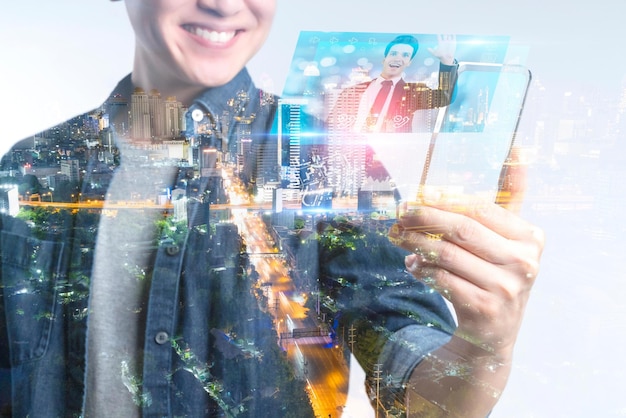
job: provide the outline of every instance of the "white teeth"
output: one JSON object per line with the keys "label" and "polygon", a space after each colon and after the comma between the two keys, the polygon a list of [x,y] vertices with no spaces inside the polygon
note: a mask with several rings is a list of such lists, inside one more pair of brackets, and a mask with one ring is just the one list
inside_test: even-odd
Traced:
{"label": "white teeth", "polygon": [[226,43],[234,37],[235,33],[234,31],[230,32],[223,32],[211,31],[198,27],[188,27],[187,30],[192,33],[198,36],[215,43]]}

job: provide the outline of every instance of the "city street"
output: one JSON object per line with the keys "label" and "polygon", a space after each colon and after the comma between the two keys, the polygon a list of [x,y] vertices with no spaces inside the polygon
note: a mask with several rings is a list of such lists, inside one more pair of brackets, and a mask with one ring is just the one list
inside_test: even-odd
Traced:
{"label": "city street", "polygon": [[[288,335],[295,329],[314,329],[318,327],[315,319],[309,315],[304,305],[307,295],[298,293],[288,273],[287,262],[282,254],[277,252],[267,228],[256,212],[252,212],[244,209],[234,209],[232,213],[234,223],[239,227],[241,235],[245,238],[250,259],[259,275],[259,285],[263,288],[268,300],[268,307],[274,318],[276,329],[280,335]],[[341,348],[330,346],[331,338],[322,334],[322,336],[295,338],[284,338],[280,340],[281,347],[286,350],[298,378],[306,380],[310,399],[317,417],[339,417],[346,402],[348,390],[349,369],[341,354]],[[230,199],[236,206],[245,198],[235,197],[231,191]]]}

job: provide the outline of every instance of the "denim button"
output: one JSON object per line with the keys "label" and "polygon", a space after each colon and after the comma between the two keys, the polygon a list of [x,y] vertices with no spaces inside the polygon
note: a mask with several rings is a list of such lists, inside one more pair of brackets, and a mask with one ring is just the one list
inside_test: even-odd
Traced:
{"label": "denim button", "polygon": [[155,339],[156,343],[161,345],[167,343],[169,339],[169,336],[167,332],[161,331],[156,334]]}
{"label": "denim button", "polygon": [[165,250],[168,255],[173,256],[178,254],[180,250],[179,246],[173,245],[169,245],[171,246],[167,246]]}

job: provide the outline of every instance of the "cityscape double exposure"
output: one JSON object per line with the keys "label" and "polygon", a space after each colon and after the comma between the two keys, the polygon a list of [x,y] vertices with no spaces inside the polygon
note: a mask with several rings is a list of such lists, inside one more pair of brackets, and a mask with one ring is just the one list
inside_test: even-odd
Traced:
{"label": "cityscape double exposure", "polygon": [[[389,119],[360,115],[361,98],[368,84],[379,75],[386,45],[400,34],[301,32],[284,91],[280,97],[242,84],[217,104],[214,99],[185,104],[154,89],[122,82],[102,106],[16,144],[0,163],[0,208],[4,223],[29,231],[27,240],[14,233],[2,233],[2,257],[16,268],[10,282],[4,282],[4,310],[26,320],[14,332],[16,341],[34,341],[34,351],[0,345],[18,362],[37,358],[46,348],[42,337],[53,322],[68,322],[67,347],[82,343],[89,321],[107,328],[110,316],[152,330],[156,344],[170,346],[175,371],[165,379],[175,392],[193,380],[200,396],[209,398],[207,416],[240,417],[314,417],[365,416],[347,408],[350,363],[355,357],[365,373],[365,403],[381,417],[406,417],[402,383],[386,369],[385,347],[401,323],[415,321],[451,333],[451,319],[413,310],[397,296],[413,292],[426,295],[434,292],[404,271],[404,251],[389,243],[388,232],[402,211],[416,201],[423,187],[449,187],[459,192],[486,193],[492,200],[506,185],[506,169],[531,77],[523,65],[523,52],[513,57],[507,37],[456,36],[459,73],[452,79],[427,50],[436,44],[436,35],[414,35],[421,44],[412,66],[402,75],[407,84],[397,115]],[[95,341],[113,354],[105,360],[137,405],[145,407],[162,402],[158,395],[143,389],[144,381],[157,378],[160,370],[149,367],[155,353],[125,351],[117,341]],[[80,384],[85,374],[85,358],[74,358],[66,367],[64,384],[75,396],[76,412],[82,404]],[[177,305],[147,303],[145,296],[155,293],[156,275],[168,275],[171,268],[179,272],[160,291],[176,295]],[[147,336],[131,326],[115,330],[119,340],[129,339],[147,347]],[[153,327],[153,310],[171,311],[174,324],[169,329]],[[90,287],[99,276],[111,279],[99,292],[117,295],[114,304],[99,299]],[[393,316],[383,315],[380,299],[398,297]],[[204,300],[200,315],[194,310],[197,300]],[[534,141],[523,144],[532,155]],[[57,245],[57,236],[64,236],[66,245]]]}

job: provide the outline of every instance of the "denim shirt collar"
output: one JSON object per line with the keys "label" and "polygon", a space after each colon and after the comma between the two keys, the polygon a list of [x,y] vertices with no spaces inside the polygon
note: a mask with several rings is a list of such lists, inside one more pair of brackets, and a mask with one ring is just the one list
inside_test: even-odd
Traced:
{"label": "denim shirt collar", "polygon": [[[232,120],[254,120],[260,111],[260,92],[255,86],[246,68],[243,68],[233,79],[224,85],[208,88],[198,95],[189,106],[186,116],[188,129],[188,136],[194,136],[193,132],[189,132],[189,127],[194,125],[191,119],[191,111],[200,108],[205,114],[212,115],[211,118],[217,123],[216,127],[221,131],[222,127],[220,123],[222,116],[228,114]],[[135,89],[132,80],[132,74],[128,74],[115,88],[107,101],[116,96],[124,98],[129,102]],[[118,108],[106,106],[109,112],[109,118],[112,123],[120,117]],[[234,129],[234,124],[228,124],[224,127],[227,131],[222,131],[223,139],[227,143]],[[119,145],[121,138],[114,134],[114,142]],[[265,117],[272,116],[274,112],[270,112]]]}
{"label": "denim shirt collar", "polygon": [[246,68],[244,68],[229,82],[221,86],[209,88],[199,95],[194,101],[195,104],[198,104],[215,115],[220,115],[225,111],[229,110],[231,103],[231,99],[236,99],[241,92],[246,93],[249,98],[256,89]]}
{"label": "denim shirt collar", "polygon": [[[258,92],[246,68],[243,68],[231,81],[221,86],[208,88],[195,98],[190,107],[196,104],[216,115],[221,114],[230,108],[231,99],[236,99],[241,92],[246,93],[250,99]],[[132,82],[131,74],[128,75],[118,83],[109,97],[113,97],[118,95],[130,100],[135,87]],[[110,116],[112,120],[116,117],[116,110],[112,108]],[[254,109],[247,109],[246,113],[254,112]]]}

